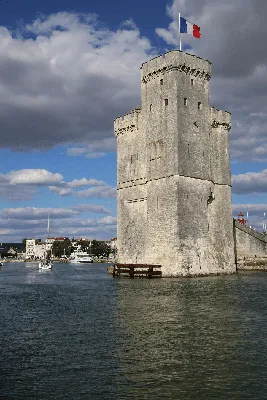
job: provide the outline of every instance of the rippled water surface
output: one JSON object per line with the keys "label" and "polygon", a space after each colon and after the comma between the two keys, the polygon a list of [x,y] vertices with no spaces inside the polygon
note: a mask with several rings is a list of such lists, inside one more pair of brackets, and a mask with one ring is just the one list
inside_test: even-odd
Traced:
{"label": "rippled water surface", "polygon": [[196,399],[254,400],[267,399],[267,273],[238,274],[234,276],[180,279],[113,279],[106,271],[107,265],[96,264],[90,265],[55,264],[53,271],[39,271],[37,264],[11,263],[4,265],[0,271],[0,314],[1,318],[0,339],[0,395],[10,399],[102,399],[153,399]]}

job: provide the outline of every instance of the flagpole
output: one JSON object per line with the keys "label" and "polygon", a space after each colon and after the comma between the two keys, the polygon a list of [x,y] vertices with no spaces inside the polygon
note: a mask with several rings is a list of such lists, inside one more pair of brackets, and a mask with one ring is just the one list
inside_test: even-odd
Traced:
{"label": "flagpole", "polygon": [[181,52],[182,50],[181,38],[180,25],[180,11],[179,13],[179,17],[178,15],[179,20],[178,24],[179,34],[180,50]]}

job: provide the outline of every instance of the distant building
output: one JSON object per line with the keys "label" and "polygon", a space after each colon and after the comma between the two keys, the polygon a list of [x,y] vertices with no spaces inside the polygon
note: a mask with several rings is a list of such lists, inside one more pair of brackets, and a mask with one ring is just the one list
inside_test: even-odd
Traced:
{"label": "distant building", "polygon": [[8,255],[18,256],[18,254],[23,253],[24,247],[22,244],[23,243],[0,243],[0,258],[2,258]]}
{"label": "distant building", "polygon": [[18,252],[17,255],[17,259],[20,260],[25,260],[26,256],[26,253],[24,252]]}
{"label": "distant building", "polygon": [[44,242],[38,242],[35,246],[35,258],[42,259],[44,259],[46,254],[46,243]]}
{"label": "distant building", "polygon": [[52,248],[53,244],[56,239],[51,237],[50,238],[46,238],[45,242],[46,244],[46,251],[50,251]]}
{"label": "distant building", "polygon": [[111,239],[110,242],[110,246],[112,250],[116,250],[117,248],[117,237],[115,237]]}
{"label": "distant building", "polygon": [[69,238],[65,237],[60,237],[58,238],[57,238],[53,241],[63,241]]}
{"label": "distant building", "polygon": [[9,254],[13,256],[14,256],[18,253],[17,252],[13,247],[10,247],[7,252]]}
{"label": "distant building", "polygon": [[35,239],[26,239],[26,259],[34,259],[35,257]]}

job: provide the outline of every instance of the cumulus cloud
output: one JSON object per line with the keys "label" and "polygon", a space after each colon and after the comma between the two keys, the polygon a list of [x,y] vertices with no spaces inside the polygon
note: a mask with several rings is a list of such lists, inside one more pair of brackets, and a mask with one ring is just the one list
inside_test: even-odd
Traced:
{"label": "cumulus cloud", "polygon": [[80,212],[87,212],[99,214],[109,214],[112,212],[105,207],[101,205],[84,204],[80,204],[72,207],[72,210]]}
{"label": "cumulus cloud", "polygon": [[19,207],[15,208],[5,208],[0,211],[0,219],[5,220],[3,219],[12,220],[12,219],[17,220],[21,219],[24,220],[32,220],[47,219],[49,214],[50,218],[54,219],[61,218],[67,218],[75,216],[80,214],[79,210],[74,208],[48,208],[26,207]]}
{"label": "cumulus cloud", "polygon": [[1,54],[0,73],[0,126],[2,137],[0,147],[18,150],[46,149],[62,144],[77,146],[68,150],[69,154],[76,155],[82,152],[77,145],[85,146],[87,157],[94,157],[104,154],[107,149],[114,149],[114,142],[108,140],[113,137],[113,119],[127,112],[139,103],[140,64],[153,55],[151,44],[147,38],[142,37],[137,27],[129,21],[116,30],[112,31],[99,22],[95,15],[63,12],[46,16],[42,16],[21,29],[17,34],[5,27],[0,27],[0,50]]}
{"label": "cumulus cloud", "polygon": [[100,186],[92,187],[88,189],[82,190],[74,190],[70,188],[51,186],[49,187],[50,191],[55,193],[61,196],[72,196],[80,198],[115,198],[117,194],[116,193],[116,188],[114,188],[104,183]]}
{"label": "cumulus cloud", "polygon": [[20,185],[20,187],[13,185],[10,184],[10,180],[7,175],[1,174],[0,172],[0,199],[3,199],[7,201],[12,201],[29,200],[32,198],[37,191],[32,187],[28,185]]}
{"label": "cumulus cloud", "polygon": [[117,223],[117,218],[115,217],[109,216],[107,216],[103,218],[98,221],[100,223],[98,224],[108,225],[112,225]]}
{"label": "cumulus cloud", "polygon": [[[85,178],[75,179],[70,182],[65,182],[62,175],[58,173],[53,173],[43,169],[21,169],[23,170],[11,171],[5,175],[0,173],[0,198],[10,201],[29,200],[38,192],[38,188],[43,187],[49,187],[50,191],[60,196],[92,197],[104,198],[115,197],[116,190],[103,181],[92,178],[90,179]],[[77,188],[86,187],[86,186],[91,188],[81,191],[76,190]]]}
{"label": "cumulus cloud", "polygon": [[[131,20],[127,21],[116,30],[112,30],[100,23],[95,15],[63,12],[40,17],[26,26],[16,35],[5,27],[0,27],[0,49],[1,53],[0,76],[0,127],[3,137],[0,146],[17,150],[50,148],[59,144],[65,144],[67,155],[74,156],[99,157],[117,149],[113,133],[113,119],[135,107],[140,102],[140,77],[139,68],[143,62],[159,53],[146,38],[141,36],[139,29]],[[264,1],[243,0],[216,2],[212,0],[174,0],[166,9],[171,20],[168,28],[159,27],[155,30],[169,48],[178,47],[178,13],[201,26],[201,40],[185,34],[181,36],[186,49],[212,62],[211,104],[215,106],[232,112],[233,120],[230,141],[231,156],[233,160],[266,162],[267,158],[266,133],[267,126],[266,75],[267,55],[264,49],[267,33],[265,29],[265,18],[267,7]]]}
{"label": "cumulus cloud", "polygon": [[[45,238],[47,231],[47,224],[48,212],[50,217],[50,235],[55,237],[64,236],[72,237],[73,236],[85,236],[90,239],[107,240],[116,235],[116,218],[110,215],[101,218],[101,214],[111,214],[111,211],[102,206],[91,204],[82,204],[66,208],[38,208],[34,207],[18,208],[6,208],[0,211],[0,233],[2,242],[20,242],[24,237],[31,238]],[[88,218],[88,214],[100,214],[97,216]]]}
{"label": "cumulus cloud", "polygon": [[243,174],[235,175],[232,176],[232,187],[233,193],[239,194],[256,193],[263,193],[267,192],[267,169],[261,171],[256,173],[254,172],[248,172]]}
{"label": "cumulus cloud", "polygon": [[101,198],[116,198],[117,194],[116,188],[106,185],[107,186],[100,186],[92,188],[87,189],[82,191],[76,192],[75,193],[76,196],[82,198],[90,198],[94,197]]}
{"label": "cumulus cloud", "polygon": [[114,137],[110,137],[112,138],[108,138],[92,142],[85,147],[72,147],[68,148],[66,153],[70,156],[84,156],[87,158],[94,158],[101,157],[105,156],[108,152],[115,152],[116,150],[116,141]]}
{"label": "cumulus cloud", "polygon": [[89,179],[83,178],[81,179],[75,179],[72,181],[68,183],[66,183],[67,187],[72,188],[74,188],[86,186],[102,186],[106,184],[104,181],[102,181],[94,179]]}
{"label": "cumulus cloud", "polygon": [[43,185],[45,186],[61,182],[64,177],[58,173],[54,174],[46,170],[42,169],[21,169],[23,170],[13,171],[7,174],[7,178],[8,178],[11,185],[18,185],[22,184],[39,186]]}
{"label": "cumulus cloud", "polygon": [[68,188],[52,186],[49,186],[50,191],[55,193],[59,195],[60,196],[70,196],[72,194],[72,190]]}
{"label": "cumulus cloud", "polygon": [[267,3],[253,0],[226,0],[222,2],[215,2],[211,0],[173,0],[172,4],[167,7],[167,13],[171,19],[171,23],[167,29],[161,28],[156,29],[157,34],[170,46],[178,48],[179,37],[177,33],[178,21],[178,13],[201,27],[201,40],[196,39],[189,35],[182,34],[182,42],[187,50],[205,59],[209,59],[212,63],[211,98],[212,105],[231,112],[233,121],[232,128],[229,135],[232,160],[267,162],[267,103],[266,99],[267,87],[266,73],[267,69],[267,53],[263,50],[267,37],[267,33],[264,22],[267,11]]}
{"label": "cumulus cloud", "polygon": [[34,220],[43,219],[47,219],[49,213],[50,219],[58,219],[71,218],[79,215],[83,213],[109,214],[110,214],[110,210],[101,205],[87,204],[81,204],[79,205],[75,205],[69,208],[49,208],[27,207],[5,208],[0,211],[0,219],[5,219],[9,220],[14,219],[16,220],[21,219]]}

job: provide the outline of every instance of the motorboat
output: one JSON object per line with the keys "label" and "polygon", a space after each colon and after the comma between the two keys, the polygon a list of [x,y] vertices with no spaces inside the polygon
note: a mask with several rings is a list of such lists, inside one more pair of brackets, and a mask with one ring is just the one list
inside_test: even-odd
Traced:
{"label": "motorboat", "polygon": [[44,270],[51,270],[52,268],[52,262],[49,260],[44,260],[40,262],[39,263],[39,269]]}
{"label": "motorboat", "polygon": [[69,261],[72,263],[93,263],[93,258],[86,252],[80,251],[76,251],[76,252],[71,253]]}

